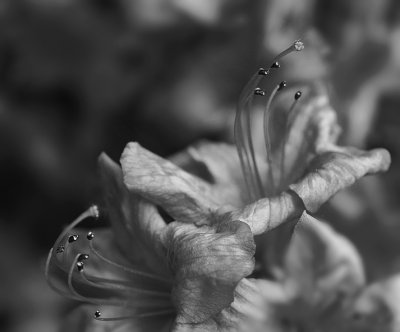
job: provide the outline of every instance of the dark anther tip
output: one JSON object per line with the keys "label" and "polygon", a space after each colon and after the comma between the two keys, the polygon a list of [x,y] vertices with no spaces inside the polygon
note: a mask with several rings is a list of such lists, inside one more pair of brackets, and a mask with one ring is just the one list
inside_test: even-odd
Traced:
{"label": "dark anther tip", "polygon": [[279,91],[283,89],[287,86],[287,82],[286,81],[282,81],[279,85],[277,92],[278,91]]}
{"label": "dark anther tip", "polygon": [[274,62],[271,66],[271,68],[280,68],[280,66],[279,62],[275,61],[277,62]]}
{"label": "dark anther tip", "polygon": [[101,316],[101,313],[98,309],[94,314],[95,317],[98,318]]}
{"label": "dark anther tip", "polygon": [[301,99],[299,98],[302,96],[302,92],[301,91],[297,91],[295,94],[294,99],[295,97],[295,100]]}
{"label": "dark anther tip", "polygon": [[79,260],[76,264],[77,268],[79,272],[82,272],[84,268],[84,263],[80,261]]}
{"label": "dark anther tip", "polygon": [[78,262],[82,262],[83,260],[87,260],[89,257],[89,255],[87,254],[81,254],[78,259]]}
{"label": "dark anther tip", "polygon": [[94,233],[90,231],[89,233],[88,231],[87,238],[88,240],[92,240],[94,237]]}
{"label": "dark anther tip", "polygon": [[70,237],[69,235],[68,242],[71,243],[77,241],[79,237],[79,235],[71,235]]}
{"label": "dark anther tip", "polygon": [[259,88],[257,88],[254,90],[254,94],[257,95],[261,96],[265,96],[266,92],[265,94],[265,91],[264,91]]}
{"label": "dark anther tip", "polygon": [[268,71],[263,68],[260,68],[258,72],[258,75],[261,75],[266,76],[268,73]]}

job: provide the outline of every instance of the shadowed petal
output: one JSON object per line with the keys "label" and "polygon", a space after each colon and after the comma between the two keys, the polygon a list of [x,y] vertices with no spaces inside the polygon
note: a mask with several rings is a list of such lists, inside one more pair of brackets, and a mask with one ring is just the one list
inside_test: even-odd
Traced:
{"label": "shadowed petal", "polygon": [[252,233],[247,225],[239,221],[232,221],[219,224],[215,229],[205,226],[198,228],[193,225],[175,222],[168,225],[168,229],[162,240],[169,249],[169,265],[175,276],[175,283],[173,291],[173,299],[178,313],[177,322],[194,324],[206,321],[230,305],[233,301],[235,288],[241,279],[253,272],[255,247]]}
{"label": "shadowed petal", "polygon": [[175,332],[198,332],[202,331],[207,332],[241,332],[245,331],[260,332],[284,332],[286,331],[274,314],[274,309],[269,303],[263,295],[259,286],[259,281],[254,279],[242,279],[237,286],[234,292],[234,300],[230,306],[217,315],[206,321],[198,324],[177,323],[172,330]]}
{"label": "shadowed petal", "polygon": [[160,262],[159,257],[163,255],[159,236],[161,232],[166,225],[164,221],[158,213],[156,207],[140,198],[129,191],[123,182],[122,175],[122,171],[119,165],[112,161],[104,152],[100,156],[98,161],[101,175],[105,205],[116,239],[118,239],[117,244],[121,249],[127,258],[135,262],[144,266],[150,266],[154,269],[160,270]]}
{"label": "shadowed petal", "polygon": [[297,182],[289,187],[301,197],[307,210],[313,212],[317,211],[319,207],[340,190],[350,186],[365,175],[385,171],[389,168],[390,162],[390,154],[384,149],[376,149],[369,151],[363,151],[352,148],[345,148],[333,147],[331,151],[323,152],[314,159],[307,168],[305,176]]}
{"label": "shadowed petal", "polygon": [[219,204],[228,204],[237,207],[241,207],[247,198],[245,194],[246,192],[245,182],[242,173],[236,148],[232,145],[221,143],[212,143],[203,141],[171,157],[170,160],[180,167],[188,172],[206,180],[211,184],[211,189],[215,192],[214,196],[218,201]]}
{"label": "shadowed petal", "polygon": [[293,319],[306,320],[308,316],[316,317],[329,310],[337,310],[346,306],[352,298],[365,285],[365,277],[361,258],[356,250],[349,240],[335,232],[331,227],[304,213],[296,229],[284,261],[281,279],[286,292],[291,300],[289,312]]}
{"label": "shadowed petal", "polygon": [[121,161],[124,177],[124,181],[130,191],[154,203],[161,206],[174,218],[182,222],[201,224],[205,224],[210,223],[210,213],[219,207],[214,196],[209,184],[201,179],[186,172],[169,161],[158,156],[143,148],[137,143],[129,143],[122,154]]}

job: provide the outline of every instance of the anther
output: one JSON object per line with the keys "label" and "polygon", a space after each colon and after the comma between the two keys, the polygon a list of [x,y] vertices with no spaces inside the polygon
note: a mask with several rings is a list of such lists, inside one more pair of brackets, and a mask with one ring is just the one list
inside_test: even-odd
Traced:
{"label": "anther", "polygon": [[88,240],[92,240],[94,237],[94,233],[90,231],[89,233],[88,231],[87,238]]}
{"label": "anther", "polygon": [[65,250],[65,246],[63,245],[61,245],[57,247],[56,252],[58,254],[63,253]]}
{"label": "anther", "polygon": [[305,45],[304,47],[304,43],[300,40],[296,40],[294,43],[294,47],[296,51],[300,51],[304,49]]}
{"label": "anther", "polygon": [[265,94],[265,91],[264,91],[259,88],[257,88],[254,90],[254,94],[257,95],[261,96],[265,96],[266,92]]}
{"label": "anther", "polygon": [[79,235],[71,235],[70,237],[69,235],[68,242],[71,243],[77,241],[79,237]]}
{"label": "anther", "polygon": [[78,261],[76,264],[77,268],[79,272],[82,272],[84,268],[84,263],[82,261]]}
{"label": "anther", "polygon": [[294,99],[296,100],[300,99],[301,95],[302,97],[302,92],[301,91],[297,91],[295,94]]}
{"label": "anther", "polygon": [[101,313],[98,309],[94,314],[95,318],[99,318],[101,315]]}
{"label": "anther", "polygon": [[92,205],[90,208],[90,212],[92,216],[96,219],[99,219],[100,217],[100,211],[98,206],[96,205]]}
{"label": "anther", "polygon": [[271,66],[271,68],[280,68],[280,65],[278,61],[274,62]]}
{"label": "anther", "polygon": [[287,86],[287,82],[286,81],[282,81],[279,85],[278,89],[277,90],[277,91],[281,91],[283,89]]}
{"label": "anther", "polygon": [[263,68],[260,68],[258,72],[258,76],[259,75],[265,76],[268,75],[268,71]]}
{"label": "anther", "polygon": [[87,254],[81,254],[78,258],[78,262],[81,262],[88,259],[89,257],[89,255]]}

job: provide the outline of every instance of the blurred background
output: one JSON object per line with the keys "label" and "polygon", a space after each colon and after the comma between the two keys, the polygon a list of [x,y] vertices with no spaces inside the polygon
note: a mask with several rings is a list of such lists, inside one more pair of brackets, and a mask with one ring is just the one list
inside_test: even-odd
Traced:
{"label": "blurred background", "polygon": [[281,74],[288,82],[324,80],[328,85],[333,105],[337,109],[343,129],[342,144],[366,148],[381,146],[388,148],[394,157],[391,169],[387,174],[367,179],[337,196],[320,211],[320,215],[353,240],[365,259],[368,278],[372,280],[400,270],[400,2],[395,0],[83,0],[0,0],[0,268],[0,330],[14,332],[53,332],[71,304],[49,290],[43,278],[44,257],[61,229],[98,197],[96,158],[104,150],[116,161],[128,141],[138,140],[145,147],[163,156],[173,153],[200,139],[231,141],[235,106],[240,90],[253,72],[297,39],[302,38],[307,46],[300,56],[288,56]]}

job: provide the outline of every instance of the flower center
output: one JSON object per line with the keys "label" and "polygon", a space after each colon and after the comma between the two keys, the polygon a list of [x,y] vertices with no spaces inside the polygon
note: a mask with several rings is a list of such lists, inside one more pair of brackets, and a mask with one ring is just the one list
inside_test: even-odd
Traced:
{"label": "flower center", "polygon": [[[170,280],[136,267],[129,263],[125,265],[108,258],[94,246],[95,234],[90,230],[86,235],[86,240],[73,229],[88,218],[99,219],[100,215],[98,207],[93,205],[68,226],[64,230],[57,239],[47,258],[45,270],[45,276],[50,287],[62,295],[86,303],[109,308],[116,308],[118,312],[128,313],[112,317],[103,318],[100,310],[95,310],[94,319],[104,321],[123,321],[127,319],[143,319],[149,317],[171,315],[175,312],[171,300],[172,281]],[[66,276],[60,286],[52,277],[57,274],[53,272]],[[77,241],[81,242],[78,249],[73,247]],[[95,274],[99,271],[103,272],[101,277]],[[119,276],[116,278],[110,277],[109,274]],[[138,288],[137,285],[144,286]]]}
{"label": "flower center", "polygon": [[[266,154],[266,161],[268,169],[268,188],[265,188],[261,179],[259,167],[255,152],[252,135],[252,119],[251,115],[253,107],[253,102],[254,96],[265,96],[266,94],[259,86],[263,79],[270,76],[271,71],[280,68],[279,60],[285,56],[295,51],[300,51],[304,49],[304,45],[299,39],[289,47],[274,58],[271,65],[268,69],[260,68],[251,78],[245,86],[239,98],[235,119],[234,132],[235,141],[247,190],[249,201],[254,201],[260,198],[275,194],[279,187],[279,183],[276,183],[273,173],[272,160],[271,135],[271,130],[273,123],[271,123],[272,103],[277,93],[283,90],[287,85],[286,81],[282,81],[274,88],[267,101],[263,116],[263,129]],[[284,166],[285,150],[285,142],[287,139],[288,128],[290,127],[293,110],[301,96],[301,91],[295,93],[294,100],[288,112],[287,121],[287,125],[282,134],[283,140],[280,153],[279,167],[281,171],[278,181],[282,182],[282,177]]]}

